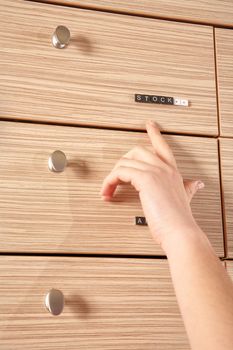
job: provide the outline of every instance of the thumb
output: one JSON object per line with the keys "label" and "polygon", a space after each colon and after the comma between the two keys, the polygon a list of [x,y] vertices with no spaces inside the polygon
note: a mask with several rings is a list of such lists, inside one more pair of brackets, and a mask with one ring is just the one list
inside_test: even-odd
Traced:
{"label": "thumb", "polygon": [[188,200],[190,203],[192,199],[196,192],[200,189],[204,188],[205,185],[204,184],[202,181],[198,180],[192,181],[194,180],[184,180],[184,185],[185,189],[188,199]]}

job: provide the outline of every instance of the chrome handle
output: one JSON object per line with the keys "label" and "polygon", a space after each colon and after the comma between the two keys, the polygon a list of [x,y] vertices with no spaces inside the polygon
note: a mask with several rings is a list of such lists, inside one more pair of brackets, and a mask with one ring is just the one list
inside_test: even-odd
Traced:
{"label": "chrome handle", "polygon": [[65,167],[66,167],[67,163],[66,155],[61,151],[59,150],[55,150],[50,156],[48,162],[48,166],[51,171],[56,172],[60,172],[64,171]]}
{"label": "chrome handle", "polygon": [[68,28],[64,26],[58,26],[53,34],[52,38],[52,42],[53,46],[60,49],[66,47],[68,44],[70,40],[70,32]]}
{"label": "chrome handle", "polygon": [[62,313],[64,306],[64,297],[63,293],[59,290],[55,289],[51,289],[47,294],[45,298],[45,305],[48,310],[52,315],[56,316]]}

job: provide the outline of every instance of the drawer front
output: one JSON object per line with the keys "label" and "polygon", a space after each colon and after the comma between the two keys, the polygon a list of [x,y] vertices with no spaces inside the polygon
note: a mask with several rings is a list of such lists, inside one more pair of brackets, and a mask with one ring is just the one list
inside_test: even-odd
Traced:
{"label": "drawer front", "polygon": [[174,1],[170,0],[146,0],[148,1],[134,0],[129,1],[121,0],[100,0],[36,0],[42,2],[78,6],[89,8],[106,10],[119,11],[129,13],[145,15],[171,19],[193,21],[199,23],[205,23],[233,26],[233,5],[232,0],[190,0],[189,1],[179,0]]}
{"label": "drawer front", "polygon": [[220,150],[221,162],[222,182],[223,196],[224,202],[223,204],[225,208],[224,210],[225,220],[225,225],[227,241],[227,251],[229,257],[233,257],[233,139],[220,139]]}
{"label": "drawer front", "polygon": [[233,136],[233,123],[232,119],[233,113],[233,102],[232,98],[233,92],[233,34],[232,30],[231,30],[217,28],[215,29],[216,45],[217,68],[218,84],[219,106],[220,126],[220,134],[224,136]]}
{"label": "drawer front", "polygon": [[[96,258],[13,257],[1,256],[0,263],[1,286],[0,293],[0,333],[1,349],[10,350],[34,349],[38,350],[59,349],[104,349],[108,350],[143,349],[179,349],[186,350],[190,349],[176,300],[166,260],[147,260]],[[45,295],[53,288],[60,290],[63,294],[65,302],[63,312],[57,316],[51,315],[44,306]]]}
{"label": "drawer front", "polygon": [[[0,251],[61,252],[70,253],[75,252],[131,254],[164,254],[160,247],[154,242],[147,226],[135,225],[135,217],[144,215],[137,191],[129,184],[119,185],[111,202],[104,202],[99,194],[104,179],[122,156],[137,144],[152,149],[147,133],[46,125],[6,122],[1,121],[0,126],[0,210],[2,215],[0,230]],[[198,192],[192,202],[194,216],[209,237],[218,254],[223,255],[221,212],[217,142],[212,138],[166,135],[166,138],[174,152],[183,178],[202,179],[206,185],[204,189]],[[48,167],[48,159],[55,150],[60,150],[65,153],[68,163],[64,171],[60,173],[51,172]]]}
{"label": "drawer front", "polygon": [[[218,135],[217,121],[213,37],[213,31],[211,27],[164,21],[114,14],[22,1],[10,1],[0,6],[2,29],[2,44],[0,50],[0,58],[1,76],[0,117],[8,118],[90,125],[107,126],[145,130],[145,122],[148,118],[157,120],[163,130],[167,131],[197,134]],[[135,102],[135,95],[177,97],[189,100],[189,106],[168,105],[161,103],[145,103]],[[71,43],[64,49],[56,49],[51,42],[51,37],[58,25],[65,25],[71,32]]]}

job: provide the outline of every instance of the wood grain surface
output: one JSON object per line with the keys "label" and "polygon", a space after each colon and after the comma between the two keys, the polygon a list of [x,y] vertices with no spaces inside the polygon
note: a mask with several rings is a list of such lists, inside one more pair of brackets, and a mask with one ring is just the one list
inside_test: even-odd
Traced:
{"label": "wood grain surface", "polygon": [[[0,238],[1,242],[0,251],[15,252],[42,252],[142,254],[164,254],[160,247],[154,242],[147,226],[135,225],[135,216],[144,216],[138,194],[131,184],[119,185],[111,202],[103,201],[99,193],[104,179],[123,155],[137,145],[153,150],[147,133],[86,128],[9,122],[0,123],[0,207],[1,215]],[[195,197],[192,202],[193,213],[198,222],[208,236],[218,255],[223,256],[223,245],[217,140],[212,138],[167,135],[166,139],[174,152],[180,170],[184,178],[203,180],[206,186]],[[54,150],[62,150],[66,155],[69,164],[63,173],[53,173],[48,168],[48,158]]]}
{"label": "wood grain surface", "polygon": [[[176,300],[171,280],[167,260],[162,260],[95,258],[37,257],[24,257],[0,256],[0,263],[0,348],[6,350],[53,350],[78,350],[123,350],[127,349],[136,350],[150,350],[154,349],[165,350],[189,350],[188,341]],[[52,316],[44,306],[45,295],[53,288],[61,290],[66,298],[63,313],[58,316]]]}
{"label": "wood grain surface", "polygon": [[233,30],[221,29],[215,29],[216,47],[217,67],[218,85],[219,105],[220,127],[220,134],[224,136],[233,136],[233,72]]}
{"label": "wood grain surface", "polygon": [[46,0],[37,0],[40,2],[46,2],[50,3],[77,6],[94,9],[116,11],[141,15],[153,16],[158,17],[183,21],[191,21],[199,23],[205,23],[233,27],[233,4],[232,0],[175,0],[177,1],[169,0],[133,0],[129,1],[121,0]]}
{"label": "wood grain surface", "polygon": [[226,265],[226,267],[227,271],[230,276],[233,282],[233,261],[225,261]]}
{"label": "wood grain surface", "polygon": [[[179,133],[213,135],[218,135],[214,58],[213,31],[212,27],[180,23],[92,11],[17,0],[0,0],[0,13],[1,26],[0,67],[1,76],[0,87],[0,118],[34,120],[59,123],[116,127],[145,130],[144,121],[149,118],[156,120],[163,130]],[[190,107],[135,102],[135,94],[144,94],[187,98],[190,102]],[[71,41],[66,49],[55,49],[51,43],[51,37],[57,25],[66,25],[71,33]]]}
{"label": "wood grain surface", "polygon": [[221,138],[220,141],[220,152],[221,162],[222,182],[222,186],[224,205],[224,209],[225,225],[227,241],[227,256],[232,257],[233,259],[233,139]]}

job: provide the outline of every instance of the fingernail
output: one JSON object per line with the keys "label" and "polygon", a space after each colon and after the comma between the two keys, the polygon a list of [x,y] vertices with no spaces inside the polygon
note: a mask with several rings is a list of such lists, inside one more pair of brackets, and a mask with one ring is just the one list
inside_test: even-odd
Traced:
{"label": "fingernail", "polygon": [[205,185],[202,181],[198,181],[196,185],[197,189],[201,189],[205,187]]}

